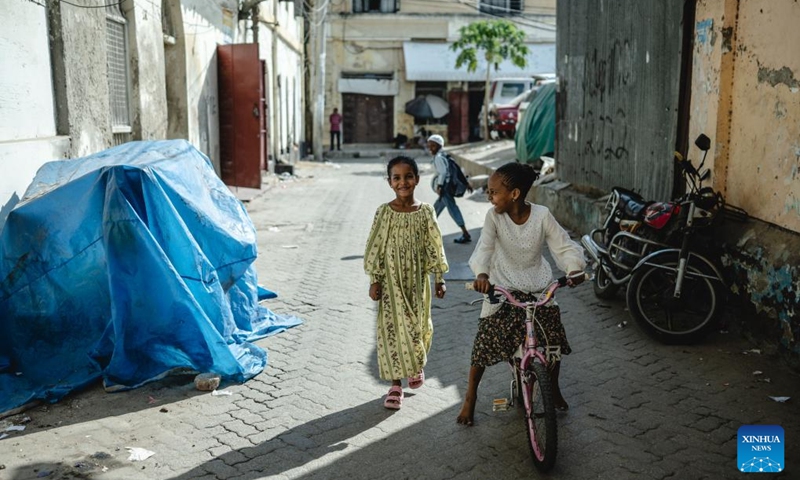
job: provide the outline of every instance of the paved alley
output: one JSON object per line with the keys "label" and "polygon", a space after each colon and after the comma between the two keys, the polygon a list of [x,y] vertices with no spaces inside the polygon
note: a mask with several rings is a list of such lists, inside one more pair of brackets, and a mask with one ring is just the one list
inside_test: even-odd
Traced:
{"label": "paved alley", "polygon": [[[424,388],[407,392],[402,410],[393,413],[381,405],[389,385],[379,380],[375,354],[375,303],[368,298],[368,280],[361,267],[364,245],[377,205],[394,197],[385,180],[385,158],[339,158],[335,164],[300,163],[294,179],[278,182],[246,205],[259,233],[258,281],[281,295],[265,304],[276,313],[300,315],[305,324],[257,343],[269,351],[269,367],[244,385],[223,385],[231,396],[216,396],[195,390],[190,377],[171,378],[128,392],[109,394],[97,385],[53,405],[38,407],[0,421],[0,426],[23,423],[26,428],[0,441],[0,479],[61,478],[134,479],[498,479],[543,478],[532,467],[520,409],[492,412],[492,399],[507,396],[510,374],[503,364],[488,369],[481,386],[475,426],[469,429],[454,422],[465,390],[471,347],[481,306],[470,303],[480,297],[462,287],[472,275],[465,264],[474,245],[454,245],[459,230],[445,212],[440,219],[451,269],[446,297],[433,303],[434,336]],[[648,339],[628,317],[622,296],[611,302],[597,300],[588,282],[576,289],[561,289],[559,299],[573,352],[563,363],[562,379],[570,411],[559,416],[559,456],[551,479],[700,479],[747,478],[736,470],[737,429],[744,424],[778,424],[785,429],[786,471],[768,478],[800,478],[800,383],[797,376],[768,355],[750,352],[751,346],[733,334],[714,333],[701,346],[665,346]],[[458,201],[475,239],[489,205],[482,193]],[[141,447],[156,453],[144,462],[131,462],[126,447]],[[416,192],[423,201],[433,203],[428,170]],[[770,396],[791,396],[787,403],[775,402]],[[419,160],[428,169],[429,158]]]}

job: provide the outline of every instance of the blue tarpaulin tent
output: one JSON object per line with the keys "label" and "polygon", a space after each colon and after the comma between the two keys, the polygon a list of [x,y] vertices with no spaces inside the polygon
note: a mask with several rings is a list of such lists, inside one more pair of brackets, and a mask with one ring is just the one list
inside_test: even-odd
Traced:
{"label": "blue tarpaulin tent", "polygon": [[216,175],[208,159],[184,140],[149,142],[132,142],[80,159],[49,162],[41,168],[19,204],[10,213],[0,235],[0,356],[8,364],[0,376],[0,413],[37,399],[52,401],[101,377],[107,389],[134,388],[177,369],[218,373],[225,380],[241,382],[259,373],[266,365],[267,353],[251,341],[302,323],[297,318],[276,315],[258,302],[275,294],[259,287],[253,262],[257,257],[255,228],[244,207]]}

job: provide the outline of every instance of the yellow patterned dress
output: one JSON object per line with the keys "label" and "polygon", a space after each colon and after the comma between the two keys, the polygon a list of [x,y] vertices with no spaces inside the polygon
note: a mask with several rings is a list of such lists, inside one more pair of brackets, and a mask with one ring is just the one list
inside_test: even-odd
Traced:
{"label": "yellow patterned dress", "polygon": [[371,283],[381,283],[382,292],[378,308],[377,331],[377,351],[380,378],[387,380],[396,380],[416,375],[425,366],[432,339],[433,329],[430,311],[432,294],[430,274],[435,275],[435,282],[443,282],[442,276],[448,269],[443,247],[441,234],[432,205],[423,203],[418,211],[405,213],[395,211],[387,204],[381,205],[377,210],[366,247],[363,265]]}

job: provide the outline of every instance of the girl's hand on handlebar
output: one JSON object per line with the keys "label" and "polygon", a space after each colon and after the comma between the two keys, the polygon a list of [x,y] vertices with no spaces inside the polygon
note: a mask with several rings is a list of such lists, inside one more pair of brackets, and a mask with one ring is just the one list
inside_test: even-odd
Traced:
{"label": "girl's hand on handlebar", "polygon": [[446,291],[446,287],[444,283],[436,283],[435,286],[435,294],[437,298],[444,298]]}
{"label": "girl's hand on handlebar", "polygon": [[571,287],[575,287],[581,283],[585,280],[586,274],[580,270],[575,271],[567,273],[567,285]]}
{"label": "girl's hand on handlebar", "polygon": [[491,285],[489,282],[489,278],[487,274],[482,273],[478,275],[473,283],[474,290],[479,292],[485,294],[489,293],[491,289]]}
{"label": "girl's hand on handlebar", "polygon": [[369,294],[370,298],[374,301],[378,301],[380,298],[382,292],[381,285],[381,284],[377,282],[370,285]]}

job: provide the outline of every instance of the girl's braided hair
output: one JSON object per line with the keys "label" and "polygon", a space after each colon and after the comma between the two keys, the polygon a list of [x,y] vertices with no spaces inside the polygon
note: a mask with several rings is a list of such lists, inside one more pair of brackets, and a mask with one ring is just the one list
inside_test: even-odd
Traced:
{"label": "girl's braided hair", "polygon": [[410,166],[415,176],[419,178],[419,169],[416,161],[412,158],[404,155],[400,155],[391,159],[387,165],[387,176],[391,178],[391,171],[394,166],[401,163],[404,163]]}
{"label": "girl's braided hair", "polygon": [[515,162],[511,162],[503,165],[494,172],[501,177],[503,185],[510,190],[519,189],[521,194],[520,198],[525,199],[534,182],[539,176],[538,172],[534,169],[532,165]]}

